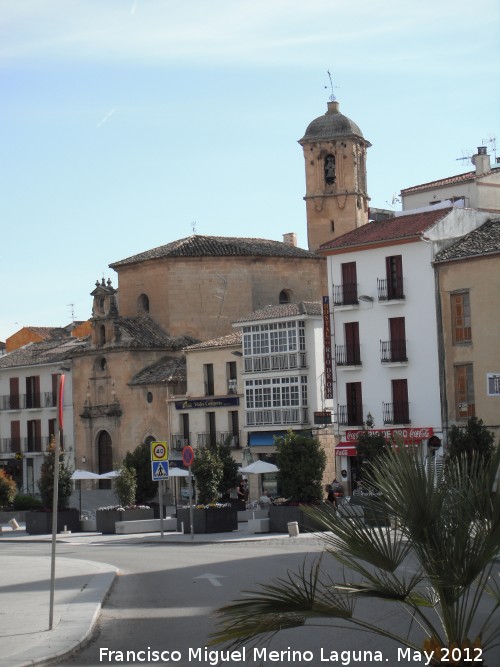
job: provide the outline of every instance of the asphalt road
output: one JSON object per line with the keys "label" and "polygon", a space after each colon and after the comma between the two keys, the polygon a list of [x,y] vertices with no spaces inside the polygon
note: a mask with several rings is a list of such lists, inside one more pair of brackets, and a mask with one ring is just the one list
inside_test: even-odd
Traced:
{"label": "asphalt road", "polygon": [[[392,641],[375,635],[357,632],[349,628],[333,628],[323,620],[319,626],[309,623],[306,627],[282,632],[274,637],[267,653],[255,653],[251,644],[247,645],[245,654],[233,654],[232,659],[225,660],[228,655],[211,653],[206,648],[209,635],[214,629],[214,610],[241,595],[241,591],[251,590],[275,577],[283,577],[288,569],[296,570],[306,557],[310,561],[321,554],[321,546],[312,542],[288,542],[276,544],[271,541],[188,545],[101,543],[97,537],[95,543],[82,545],[58,545],[59,556],[100,561],[117,565],[120,573],[104,606],[95,632],[89,644],[77,655],[64,661],[64,665],[179,665],[183,667],[217,665],[219,658],[224,666],[247,664],[251,667],[261,665],[327,665],[356,664],[368,667],[383,662],[390,665],[421,665],[425,663]],[[363,611],[367,618],[375,618],[394,631],[404,632],[409,626],[409,618],[397,606],[370,602],[363,602]],[[38,544],[29,544],[15,549],[45,553],[48,547]],[[337,567],[327,555],[323,563],[330,569]],[[490,665],[500,664],[500,652]]]}

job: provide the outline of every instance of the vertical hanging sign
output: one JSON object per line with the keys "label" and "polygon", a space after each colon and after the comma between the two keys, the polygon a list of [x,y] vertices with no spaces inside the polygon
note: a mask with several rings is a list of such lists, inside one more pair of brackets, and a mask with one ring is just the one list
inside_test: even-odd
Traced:
{"label": "vertical hanging sign", "polygon": [[325,399],[333,399],[333,381],[332,358],[332,350],[330,317],[329,298],[328,296],[323,296],[323,331],[324,353],[325,379]]}

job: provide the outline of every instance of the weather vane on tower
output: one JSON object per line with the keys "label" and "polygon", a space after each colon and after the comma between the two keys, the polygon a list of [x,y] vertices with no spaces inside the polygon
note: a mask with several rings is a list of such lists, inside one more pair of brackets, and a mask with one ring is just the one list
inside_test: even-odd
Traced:
{"label": "weather vane on tower", "polygon": [[[338,88],[338,86],[334,86],[331,73],[328,69],[327,72],[329,78],[331,91],[331,93],[329,99],[329,101],[336,101],[336,97],[334,93],[334,88]],[[323,88],[328,88],[328,85]]]}

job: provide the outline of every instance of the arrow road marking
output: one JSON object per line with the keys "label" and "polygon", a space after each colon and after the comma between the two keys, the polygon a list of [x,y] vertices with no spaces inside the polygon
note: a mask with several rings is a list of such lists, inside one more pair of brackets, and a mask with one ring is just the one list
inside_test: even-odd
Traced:
{"label": "arrow road marking", "polygon": [[226,576],[224,575],[218,575],[210,573],[205,573],[207,574],[204,574],[194,578],[195,579],[205,579],[209,581],[213,586],[222,586],[222,583],[217,579],[223,578]]}

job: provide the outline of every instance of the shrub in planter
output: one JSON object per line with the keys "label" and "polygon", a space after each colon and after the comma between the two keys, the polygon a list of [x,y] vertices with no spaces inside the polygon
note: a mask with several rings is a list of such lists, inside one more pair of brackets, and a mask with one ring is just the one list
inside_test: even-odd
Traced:
{"label": "shrub in planter", "polygon": [[[41,475],[38,483],[43,507],[52,508],[53,504],[55,465],[55,444],[53,439],[52,439],[41,467]],[[57,502],[58,510],[63,510],[68,507],[73,488],[71,478],[72,470],[66,466],[64,458],[64,453],[62,450],[59,455],[58,501]]]}
{"label": "shrub in planter", "polygon": [[129,469],[134,469],[136,472],[136,494],[135,501],[139,504],[146,504],[156,497],[158,490],[158,483],[152,480],[151,471],[151,448],[149,443],[142,443],[136,447],[133,451],[126,454],[124,461],[124,466]]}
{"label": "shrub in planter", "polygon": [[42,507],[42,503],[39,499],[34,496],[27,494],[17,494],[13,501],[13,509],[21,511],[34,510],[40,509]]}
{"label": "shrub in planter", "polygon": [[297,521],[300,529],[307,531],[322,530],[322,526],[302,512],[300,505],[320,504],[323,498],[323,487],[322,480],[326,462],[326,455],[319,442],[307,434],[298,434],[290,431],[285,435],[276,439],[277,450],[276,463],[279,469],[278,480],[283,496],[288,500],[280,506],[269,506],[270,531],[275,532],[287,532],[287,526],[289,522]]}
{"label": "shrub in planter", "polygon": [[224,470],[224,466],[216,450],[205,448],[198,453],[192,465],[192,472],[196,479],[196,485],[198,493],[198,499],[201,504],[207,505],[211,503],[216,503],[219,495],[221,482],[223,478]]}
{"label": "shrub in planter", "polygon": [[2,469],[0,469],[0,506],[7,506],[11,505],[16,495],[17,491],[17,485],[13,478]]}
{"label": "shrub in planter", "polygon": [[[230,532],[238,528],[237,508],[228,503],[218,503],[206,506],[198,505],[192,509],[193,517],[193,533],[207,533]],[[191,514],[189,508],[179,508],[177,512],[177,530],[181,532],[182,528],[186,534],[191,532]]]}
{"label": "shrub in planter", "polygon": [[125,507],[134,505],[136,502],[137,478],[136,469],[123,466],[120,470],[120,472],[118,476],[113,479],[113,489],[119,501],[121,506]]}

